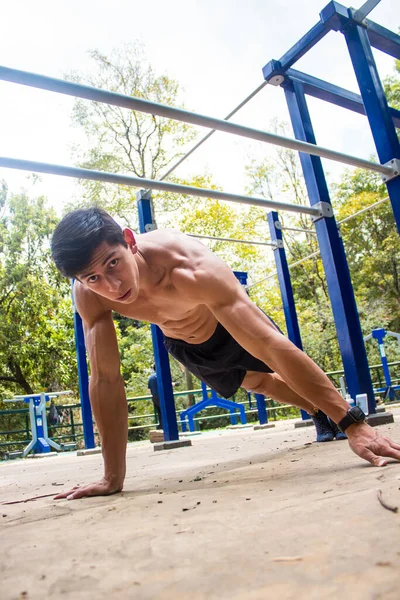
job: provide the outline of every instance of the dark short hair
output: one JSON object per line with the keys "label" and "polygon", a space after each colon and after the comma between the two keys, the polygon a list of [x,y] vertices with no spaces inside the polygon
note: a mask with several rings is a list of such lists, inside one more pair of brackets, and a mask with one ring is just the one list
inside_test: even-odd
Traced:
{"label": "dark short hair", "polygon": [[122,229],[106,211],[97,207],[74,210],[66,215],[60,222],[54,232],[51,242],[51,250],[53,259],[60,272],[67,277],[73,277],[83,272],[90,263],[96,249],[104,242],[114,246],[122,245],[127,249],[127,244],[123,236]]}

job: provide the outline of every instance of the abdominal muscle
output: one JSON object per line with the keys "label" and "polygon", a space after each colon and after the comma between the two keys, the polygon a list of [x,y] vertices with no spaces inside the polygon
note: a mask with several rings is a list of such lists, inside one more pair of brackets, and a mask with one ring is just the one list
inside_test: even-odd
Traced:
{"label": "abdominal muscle", "polygon": [[203,306],[198,306],[195,311],[190,311],[190,313],[177,320],[171,319],[166,319],[165,321],[158,323],[165,336],[176,339],[179,339],[194,344],[199,344],[204,342],[212,336],[217,326],[217,320],[207,307]]}

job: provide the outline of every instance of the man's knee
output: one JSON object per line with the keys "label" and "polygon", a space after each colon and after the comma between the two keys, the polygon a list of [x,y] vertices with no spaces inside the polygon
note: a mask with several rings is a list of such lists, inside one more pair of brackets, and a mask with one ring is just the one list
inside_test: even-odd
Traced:
{"label": "man's knee", "polygon": [[245,377],[242,384],[243,388],[250,392],[258,393],[266,395],[273,393],[274,379],[274,375],[270,373],[248,372]]}

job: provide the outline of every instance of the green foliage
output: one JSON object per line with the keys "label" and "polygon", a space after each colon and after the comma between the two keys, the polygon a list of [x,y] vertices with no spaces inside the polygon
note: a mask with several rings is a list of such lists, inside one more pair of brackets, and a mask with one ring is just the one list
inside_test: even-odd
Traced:
{"label": "green foliage", "polygon": [[[88,146],[87,152],[75,147],[75,153],[81,167],[117,173],[133,174],[138,177],[156,179],[175,161],[182,155],[182,147],[193,138],[194,132],[190,125],[106,104],[77,100],[74,107],[73,116],[73,123],[82,129],[87,138]],[[179,107],[179,84],[165,75],[156,74],[143,55],[143,49],[136,43],[111,52],[109,57],[95,50],[89,52],[92,62],[91,72],[84,74],[75,72],[66,76],[70,80],[119,93]],[[82,183],[84,190],[84,202],[89,205],[100,204],[106,209],[127,219],[132,223],[136,216],[135,203],[136,189],[129,187],[117,186],[98,182],[86,181]]]}
{"label": "green foliage", "polygon": [[23,194],[7,197],[3,186],[2,207],[0,224],[0,309],[2,317],[0,321],[0,384],[3,396],[15,393],[29,393],[43,389],[57,390],[76,385],[76,367],[74,353],[71,300],[68,282],[59,276],[51,260],[49,246],[49,239],[57,221],[54,211],[46,206],[44,198],[30,199]]}

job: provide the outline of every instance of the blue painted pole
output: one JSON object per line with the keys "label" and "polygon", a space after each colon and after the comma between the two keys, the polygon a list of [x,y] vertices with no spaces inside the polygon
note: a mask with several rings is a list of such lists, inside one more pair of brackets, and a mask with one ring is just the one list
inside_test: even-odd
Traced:
{"label": "blue painted pole", "polygon": [[[157,375],[157,383],[160,400],[160,405],[164,435],[164,440],[168,441],[179,440],[178,426],[176,416],[170,368],[168,354],[164,344],[164,336],[161,330],[158,326],[151,324],[151,331]],[[152,209],[151,194],[149,191],[141,190],[137,194],[137,199],[139,218],[139,228],[141,233],[146,233],[157,228]]]}
{"label": "blue painted pole", "polygon": [[84,437],[85,446],[87,449],[95,447],[92,412],[90,403],[89,392],[89,385],[88,370],[82,320],[74,305],[74,324],[76,351],[78,371],[79,389],[81,405],[81,409]]}
{"label": "blue painted pole", "polygon": [[[319,205],[324,216],[318,219],[315,224],[331,302],[347,384],[351,396],[355,398],[357,394],[366,393],[368,397],[369,413],[375,413],[375,400],[361,328],[348,266],[343,245],[332,210],[327,185],[320,158],[300,153],[300,157],[311,206]],[[302,83],[292,81],[285,84],[285,94],[295,135],[297,139],[315,143],[315,137]]]}
{"label": "blue painted pole", "polygon": [[[283,244],[281,225],[277,211],[270,211],[267,216],[269,225],[271,241],[275,243],[274,254],[285,318],[287,329],[288,337],[301,351],[303,348],[300,331],[295,304],[289,269],[285,250]],[[301,409],[302,420],[309,420],[311,417],[307,412]]]}
{"label": "blue painted pole", "polygon": [[392,385],[390,373],[384,345],[384,339],[386,336],[386,330],[382,328],[377,328],[372,331],[372,337],[377,340],[382,366],[386,385],[389,389]]}
{"label": "blue painted pole", "polygon": [[[393,159],[400,159],[400,146],[396,131],[387,102],[383,87],[380,79],[372,52],[367,30],[363,27],[354,23],[351,27],[345,28],[344,33],[363,101],[367,117],[369,121],[377,152],[381,163],[384,164]],[[386,183],[399,233],[400,233],[400,175]]]}
{"label": "blue painted pole", "polygon": [[255,394],[256,401],[257,407],[258,412],[259,422],[261,425],[269,423],[268,422],[268,413],[267,415],[265,396],[261,394]]}
{"label": "blue painted pole", "polygon": [[[268,421],[265,396],[261,394],[255,394],[258,414],[259,422],[261,424],[266,424]],[[248,276],[248,272],[238,271],[233,271],[234,275],[243,286],[247,285]]]}

